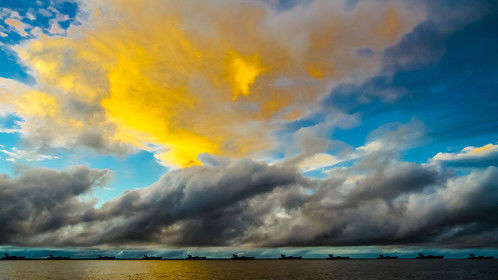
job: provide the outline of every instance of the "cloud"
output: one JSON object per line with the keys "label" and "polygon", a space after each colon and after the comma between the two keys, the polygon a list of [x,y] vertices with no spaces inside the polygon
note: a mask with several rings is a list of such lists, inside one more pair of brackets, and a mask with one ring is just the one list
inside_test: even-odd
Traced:
{"label": "cloud", "polygon": [[339,160],[334,156],[329,154],[323,153],[319,153],[306,158],[299,163],[299,167],[305,172],[313,170],[320,168],[331,166],[341,162],[341,160]]}
{"label": "cloud", "polygon": [[[28,151],[19,149],[14,147],[12,148],[7,148],[2,145],[0,145],[0,153],[2,153],[6,155],[7,156],[6,160],[9,161],[23,160],[30,161],[36,161],[49,160],[56,159],[60,158],[58,156],[50,155],[39,154],[37,153],[35,154]],[[5,131],[4,129],[2,132],[7,133],[9,132],[9,130]]]}
{"label": "cloud", "polygon": [[438,162],[442,162],[447,165],[453,166],[468,167],[485,167],[498,164],[498,145],[492,144],[491,143],[480,147],[469,146],[464,148],[459,152],[453,153],[437,153],[432,159]]}
{"label": "cloud", "polygon": [[26,29],[29,25],[26,24],[17,19],[11,18],[9,18],[4,20],[5,24],[6,24],[12,27],[18,33],[23,37],[27,37],[29,35]]}
{"label": "cloud", "polygon": [[37,168],[21,169],[18,177],[12,178],[5,174],[0,175],[0,223],[2,227],[0,231],[0,244],[22,245],[27,243],[40,244],[41,240],[53,245],[57,240],[47,241],[43,236],[58,229],[72,225],[79,225],[86,219],[85,215],[94,211],[95,201],[86,201],[81,198],[93,188],[105,184],[110,178],[110,172],[106,170],[97,170],[82,166],[76,166],[64,171],[56,171],[44,168]]}
{"label": "cloud", "polygon": [[[43,170],[28,170],[18,179],[12,179],[4,176],[5,183],[0,183],[2,196],[2,220],[9,220],[5,225],[5,236],[0,239],[2,244],[66,246],[74,246],[104,244],[154,244],[159,242],[172,246],[186,244],[202,246],[222,245],[243,234],[252,219],[249,213],[244,214],[248,199],[269,192],[275,188],[294,184],[302,178],[293,169],[274,167],[246,160],[231,161],[221,166],[194,167],[170,171],[157,182],[147,188],[127,191],[118,197],[103,204],[100,209],[94,209],[95,201],[84,202],[77,198],[104,182],[108,172],[92,170],[82,167],[63,172]],[[28,230],[28,222],[38,217],[39,226],[35,225]],[[9,217],[12,211],[19,211],[20,215]],[[36,196],[40,192],[44,196]]]}
{"label": "cloud", "polygon": [[[497,221],[492,215],[484,214],[496,211],[496,181],[498,174],[497,168],[491,167],[482,172],[474,172],[467,176],[452,178],[432,168],[403,163],[398,167],[393,166],[350,182],[339,172],[333,172],[327,181],[319,182],[314,193],[310,195],[294,190],[273,193],[260,202],[259,207],[274,209],[265,213],[259,218],[263,221],[252,228],[244,240],[255,247],[310,246],[330,246],[395,245],[403,246],[414,245],[467,248],[472,247],[496,247],[498,240],[493,235],[497,230]],[[289,200],[293,202],[285,205]]]}
{"label": "cloud", "polygon": [[[164,164],[182,167],[200,164],[198,156],[205,152],[236,158],[257,154],[274,146],[270,133],[287,121],[300,118],[311,112],[316,100],[342,81],[355,81],[376,72],[380,66],[377,60],[358,55],[355,50],[366,47],[379,51],[396,42],[425,16],[420,9],[408,9],[401,3],[385,1],[361,2],[352,8],[341,2],[315,1],[280,10],[263,2],[227,1],[197,3],[181,1],[134,1],[85,2],[88,19],[83,25],[69,27],[66,37],[42,36],[17,46],[15,50],[38,82],[28,90],[20,92],[11,89],[2,102],[16,104],[16,111],[26,118],[23,135],[33,147],[85,145],[103,152],[123,151],[127,145],[146,150],[149,143],[163,146],[163,152],[156,155]],[[78,140],[84,131],[91,131],[94,140]],[[31,106],[40,102],[49,109],[48,113]],[[68,132],[53,134],[54,130]]]}
{"label": "cloud", "polygon": [[[460,176],[435,164],[422,164],[400,161],[398,155],[389,149],[380,149],[368,154],[359,152],[358,158],[351,166],[331,168],[326,179],[303,178],[298,168],[283,161],[272,165],[250,160],[232,160],[204,154],[202,159],[210,164],[169,171],[157,182],[145,188],[129,190],[96,208],[96,200],[82,200],[82,196],[106,179],[108,172],[79,167],[70,171],[27,170],[17,180],[4,176],[4,183],[0,184],[2,201],[0,211],[8,221],[1,244],[8,245],[72,247],[101,246],[117,246],[133,248],[162,246],[171,247],[247,247],[258,248],[300,246],[362,246],[369,245],[453,247],[457,248],[480,247],[492,248],[497,246],[498,221],[493,213],[497,212],[498,186],[498,169],[494,167],[476,170]],[[376,137],[379,143],[396,142],[393,137],[400,128],[396,128],[384,138]],[[20,212],[21,218],[12,220],[8,215],[16,209],[31,209]],[[36,219],[39,223],[27,230],[27,222]]]}
{"label": "cloud", "polygon": [[10,79],[0,78],[0,102],[11,105],[6,109],[8,113],[14,112],[23,120],[18,122],[19,129],[25,148],[31,154],[52,152],[53,148],[64,147],[69,149],[77,147],[87,147],[103,153],[122,154],[136,149],[130,145],[113,139],[116,129],[114,124],[106,120],[103,110],[98,106],[77,101],[73,99],[62,100],[57,96],[41,91],[34,90],[28,86]]}

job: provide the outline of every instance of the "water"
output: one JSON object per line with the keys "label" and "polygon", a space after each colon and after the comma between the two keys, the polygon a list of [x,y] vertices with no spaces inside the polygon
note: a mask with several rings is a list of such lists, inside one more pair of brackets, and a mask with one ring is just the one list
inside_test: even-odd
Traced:
{"label": "water", "polygon": [[196,261],[160,261],[123,261],[71,260],[67,261],[0,261],[0,279],[69,279],[73,280],[84,279],[210,279],[375,279],[408,279],[412,280],[423,279],[477,279],[481,280],[498,279],[498,260],[360,260],[338,261],[316,260],[264,260],[244,261],[216,260]]}

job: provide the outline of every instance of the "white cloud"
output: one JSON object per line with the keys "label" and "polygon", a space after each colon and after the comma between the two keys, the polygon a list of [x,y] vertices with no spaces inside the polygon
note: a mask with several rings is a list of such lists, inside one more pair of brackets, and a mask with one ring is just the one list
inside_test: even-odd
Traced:
{"label": "white cloud", "polygon": [[492,144],[491,143],[480,147],[469,146],[464,148],[459,152],[453,153],[444,153],[440,152],[433,157],[433,160],[444,161],[464,160],[484,158],[498,152],[498,145]]}
{"label": "white cloud", "polygon": [[332,155],[324,153],[318,153],[304,159],[298,164],[299,168],[303,171],[306,172],[325,167],[332,166],[342,161],[338,159],[338,158]]}
{"label": "white cloud", "polygon": [[17,147],[9,148],[5,147],[2,145],[0,145],[0,152],[6,155],[7,157],[5,160],[9,161],[14,162],[17,160],[36,161],[59,159],[59,157],[57,156],[52,155],[38,154],[28,151],[16,148]]}
{"label": "white cloud", "polygon": [[26,37],[30,34],[25,30],[30,27],[29,26],[29,25],[24,23],[17,19],[13,18],[9,18],[4,20],[5,24],[6,24],[12,27],[19,35],[23,37]]}

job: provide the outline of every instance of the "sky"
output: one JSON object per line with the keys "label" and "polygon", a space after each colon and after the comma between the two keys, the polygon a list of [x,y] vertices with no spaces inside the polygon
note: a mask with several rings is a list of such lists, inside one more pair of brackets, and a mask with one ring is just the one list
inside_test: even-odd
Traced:
{"label": "sky", "polygon": [[96,0],[0,0],[0,250],[41,258],[51,252],[73,256],[91,256],[99,252],[131,257],[143,254],[180,257],[190,252],[219,257],[235,252],[265,257],[286,253],[318,258],[332,251],[360,257],[372,257],[383,251],[409,257],[420,251],[464,258],[469,253],[498,255],[498,36],[498,5],[497,1],[281,0],[228,1]]}

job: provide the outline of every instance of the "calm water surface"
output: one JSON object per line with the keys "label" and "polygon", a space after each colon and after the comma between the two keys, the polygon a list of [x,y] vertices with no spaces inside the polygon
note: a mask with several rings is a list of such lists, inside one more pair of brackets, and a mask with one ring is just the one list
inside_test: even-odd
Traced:
{"label": "calm water surface", "polygon": [[82,279],[228,279],[383,279],[467,279],[494,280],[498,279],[498,260],[355,260],[343,261],[309,260],[295,261],[289,260],[220,261],[115,261],[70,260],[68,261],[0,261],[0,279],[69,279],[73,280]]}

